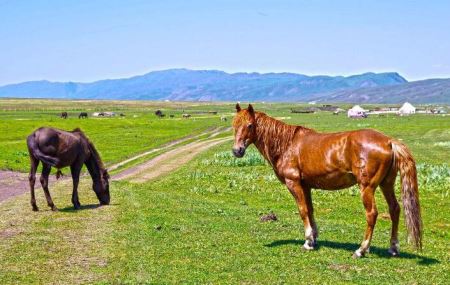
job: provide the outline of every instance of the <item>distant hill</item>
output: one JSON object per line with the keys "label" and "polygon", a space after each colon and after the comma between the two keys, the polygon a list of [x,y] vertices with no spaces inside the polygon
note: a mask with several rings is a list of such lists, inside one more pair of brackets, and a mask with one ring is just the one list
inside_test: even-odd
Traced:
{"label": "distant hill", "polygon": [[0,97],[39,98],[96,99],[147,100],[214,101],[298,101],[304,102],[313,100],[326,101],[353,102],[371,102],[375,103],[408,101],[420,103],[449,102],[448,93],[450,81],[444,80],[427,80],[408,83],[404,78],[397,73],[367,73],[345,77],[341,76],[310,76],[292,73],[227,73],[222,71],[208,70],[171,69],[151,72],[144,75],[123,79],[103,80],[90,83],[34,81],[8,85],[0,87]]}
{"label": "distant hill", "polygon": [[326,102],[347,102],[370,103],[402,103],[406,101],[414,103],[443,103],[450,104],[450,79],[429,79],[418,81],[410,82],[393,86],[385,86],[365,88],[360,88],[349,90],[344,90],[323,94],[319,94],[312,96],[311,100]]}

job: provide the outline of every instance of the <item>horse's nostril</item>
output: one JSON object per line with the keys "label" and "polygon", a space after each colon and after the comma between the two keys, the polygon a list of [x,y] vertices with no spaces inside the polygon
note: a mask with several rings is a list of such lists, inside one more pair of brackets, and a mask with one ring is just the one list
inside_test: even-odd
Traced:
{"label": "horse's nostril", "polygon": [[241,148],[237,149],[234,149],[232,150],[233,154],[237,157],[242,157],[243,153],[245,152],[242,152],[246,150],[244,148],[244,150]]}

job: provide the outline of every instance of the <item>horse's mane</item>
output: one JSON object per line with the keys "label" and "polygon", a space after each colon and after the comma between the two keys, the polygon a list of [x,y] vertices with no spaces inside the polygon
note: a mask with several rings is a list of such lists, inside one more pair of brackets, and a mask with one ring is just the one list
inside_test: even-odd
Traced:
{"label": "horse's mane", "polygon": [[72,133],[76,133],[81,137],[86,140],[87,143],[92,156],[96,163],[99,167],[102,170],[106,169],[105,168],[100,156],[98,152],[93,144],[80,128],[75,128],[72,132]]}
{"label": "horse's mane", "polygon": [[257,138],[255,144],[265,158],[272,162],[278,158],[290,145],[298,132],[304,132],[313,131],[313,130],[302,126],[290,125],[269,116],[261,112],[255,112],[256,128],[256,134]]}

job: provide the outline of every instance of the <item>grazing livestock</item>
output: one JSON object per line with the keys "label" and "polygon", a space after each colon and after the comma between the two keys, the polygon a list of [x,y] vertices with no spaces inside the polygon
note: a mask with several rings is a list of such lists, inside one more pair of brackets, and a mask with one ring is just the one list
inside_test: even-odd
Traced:
{"label": "grazing livestock", "polygon": [[29,177],[29,181],[31,196],[31,203],[33,211],[39,211],[35,199],[35,175],[40,161],[43,165],[42,172],[40,179],[41,184],[44,191],[48,206],[54,211],[57,209],[52,200],[48,187],[48,179],[51,171],[51,167],[56,167],[59,175],[61,168],[70,166],[73,183],[72,203],[75,209],[80,209],[80,204],[78,194],[78,187],[80,172],[83,164],[86,166],[93,182],[93,189],[101,205],[106,205],[110,203],[109,184],[109,176],[96,149],[92,143],[80,129],[76,129],[70,132],[52,128],[47,128],[43,127],[38,129],[28,136],[27,143],[31,164]]}
{"label": "grazing livestock", "polygon": [[392,223],[389,253],[393,256],[399,255],[398,230],[400,207],[395,196],[394,186],[397,174],[400,171],[401,183],[401,193],[409,239],[418,248],[422,248],[422,224],[415,162],[408,148],[399,141],[373,130],[362,130],[334,133],[322,133],[301,126],[289,125],[256,111],[249,105],[247,109],[242,109],[237,103],[236,107],[237,113],[233,122],[235,141],[232,152],[237,157],[243,157],[246,149],[252,142],[273,168],[276,175],[281,182],[286,185],[296,201],[305,231],[305,242],[303,247],[308,250],[315,249],[318,233],[314,218],[311,189],[338,190],[358,184],[366,215],[367,227],[360,248],[355,251],[353,257],[357,258],[363,256],[368,252],[378,214],[374,196],[375,190],[379,185],[387,202]]}
{"label": "grazing livestock", "polygon": [[172,114],[168,115],[171,117],[169,118],[174,118],[174,115]]}
{"label": "grazing livestock", "polygon": [[182,117],[186,119],[190,118],[192,116],[189,114],[183,114]]}
{"label": "grazing livestock", "polygon": [[227,122],[225,121],[227,121],[227,117],[225,116],[221,116],[220,120],[223,121]]}
{"label": "grazing livestock", "polygon": [[157,110],[156,112],[155,110],[155,115],[160,118],[164,117],[165,116],[161,110]]}
{"label": "grazing livestock", "polygon": [[78,117],[79,119],[82,118],[86,118],[87,119],[88,118],[88,114],[85,112],[81,112]]}
{"label": "grazing livestock", "polygon": [[60,114],[60,118],[67,119],[68,115],[68,113],[67,112],[63,112]]}

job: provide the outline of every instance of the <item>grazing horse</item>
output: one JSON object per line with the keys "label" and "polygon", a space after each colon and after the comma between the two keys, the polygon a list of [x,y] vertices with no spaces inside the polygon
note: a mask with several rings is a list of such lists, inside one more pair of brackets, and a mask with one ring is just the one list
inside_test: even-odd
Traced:
{"label": "grazing horse", "polygon": [[67,112],[63,112],[60,114],[60,118],[67,119],[68,115],[68,113]]}
{"label": "grazing horse", "polygon": [[296,201],[305,231],[305,242],[303,247],[308,250],[314,249],[318,233],[313,214],[313,206],[310,189],[338,190],[358,184],[362,201],[366,211],[367,227],[360,248],[355,251],[353,257],[358,258],[368,252],[378,213],[374,196],[375,189],[379,186],[388,204],[392,223],[389,253],[393,256],[399,255],[398,229],[400,208],[395,196],[394,184],[398,172],[400,172],[402,198],[409,239],[419,249],[422,245],[422,227],[415,161],[406,146],[398,141],[373,130],[362,130],[334,133],[320,133],[314,130],[300,126],[289,125],[268,116],[261,112],[255,112],[250,104],[247,109],[242,109],[237,103],[236,107],[237,113],[233,122],[235,137],[232,153],[237,157],[243,157],[246,149],[252,142],[273,168],[278,179],[287,186]]}
{"label": "grazing horse", "polygon": [[78,186],[81,167],[85,164],[93,181],[93,189],[102,206],[110,203],[109,184],[109,175],[107,171],[104,167],[100,157],[96,149],[92,143],[79,128],[69,132],[52,128],[41,127],[28,136],[27,143],[31,164],[29,180],[31,195],[31,203],[33,211],[39,211],[36,204],[34,187],[36,171],[40,161],[42,161],[43,165],[42,173],[40,179],[41,184],[44,191],[48,206],[53,210],[57,210],[52,200],[48,187],[48,179],[52,166],[58,169],[57,178],[60,173],[59,169],[65,167],[70,166],[73,183],[72,203],[75,209],[80,209],[80,204],[78,194]]}
{"label": "grazing horse", "polygon": [[183,118],[187,119],[191,117],[191,115],[189,114],[182,114],[182,118]]}
{"label": "grazing horse", "polygon": [[81,112],[78,117],[80,118],[78,119],[83,118],[88,118],[88,114],[85,112]]}

